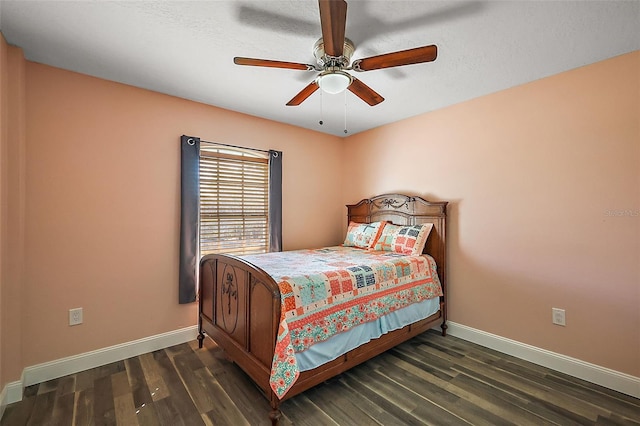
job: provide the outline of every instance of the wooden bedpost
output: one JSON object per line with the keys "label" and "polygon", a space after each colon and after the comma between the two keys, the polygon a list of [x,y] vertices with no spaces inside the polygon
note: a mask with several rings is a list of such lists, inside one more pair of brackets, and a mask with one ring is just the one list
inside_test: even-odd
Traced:
{"label": "wooden bedpost", "polygon": [[[448,326],[446,322],[447,318],[446,306],[446,302],[443,300],[441,303],[442,319],[441,329],[442,331],[441,333],[443,337],[446,337],[447,330]],[[444,299],[444,295],[443,298]]]}
{"label": "wooden bedpost", "polygon": [[[199,350],[203,348],[203,343],[205,336],[204,334],[201,315],[199,313],[198,318],[198,335],[197,337]],[[198,291],[198,313],[202,312],[202,303],[201,286],[199,286]]]}
{"label": "wooden bedpost", "polygon": [[282,413],[278,407],[273,407],[272,411],[270,411],[269,416],[272,426],[277,426]]}

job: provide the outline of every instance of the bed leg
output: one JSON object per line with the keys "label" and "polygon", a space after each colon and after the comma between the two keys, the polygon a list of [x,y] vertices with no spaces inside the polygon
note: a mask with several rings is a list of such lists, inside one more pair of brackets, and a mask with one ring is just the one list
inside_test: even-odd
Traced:
{"label": "bed leg", "polygon": [[205,336],[203,332],[201,331],[200,331],[197,337],[199,350],[203,348],[203,343]]}
{"label": "bed leg", "polygon": [[441,326],[442,333],[441,333],[443,337],[446,337],[446,331],[448,327],[446,323],[447,322],[443,322]]}
{"label": "bed leg", "polygon": [[269,412],[269,417],[271,421],[271,425],[273,426],[277,426],[279,424],[279,420],[281,416],[281,411],[277,408],[273,408],[273,410]]}

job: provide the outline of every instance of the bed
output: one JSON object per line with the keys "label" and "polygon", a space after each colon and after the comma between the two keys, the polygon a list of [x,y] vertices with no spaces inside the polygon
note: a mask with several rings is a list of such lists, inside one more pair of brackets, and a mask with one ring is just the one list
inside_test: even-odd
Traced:
{"label": "bed", "polygon": [[[272,409],[268,416],[274,426],[281,416],[280,403],[361,363],[437,325],[446,336],[446,202],[431,202],[419,197],[396,194],[384,194],[347,206],[348,235],[343,246],[241,257],[219,254],[206,255],[200,261],[199,304],[199,345],[201,349],[206,333],[224,350],[229,359],[246,372],[266,396]],[[384,248],[394,228],[396,242],[398,229],[429,229],[422,254],[410,251],[396,252]],[[334,278],[347,272],[327,271],[325,266],[302,265],[307,256],[312,256],[316,264],[339,265],[351,275],[343,281]],[[350,238],[365,228],[371,228],[371,240],[351,243]],[[288,288],[297,281],[305,280],[311,283],[304,290]],[[372,276],[386,275],[389,280],[374,283]],[[337,346],[341,352],[328,354],[324,350],[330,347],[333,352]],[[369,263],[371,257],[385,264]],[[345,283],[352,282],[352,287],[345,289]],[[343,283],[334,288],[334,282]],[[303,320],[310,322],[305,328]],[[352,305],[353,298],[359,301]]]}

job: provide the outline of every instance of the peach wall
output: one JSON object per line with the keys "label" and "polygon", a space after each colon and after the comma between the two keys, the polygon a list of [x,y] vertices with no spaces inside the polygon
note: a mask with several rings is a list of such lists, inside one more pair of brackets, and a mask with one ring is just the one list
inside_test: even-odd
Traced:
{"label": "peach wall", "polygon": [[24,216],[25,202],[24,198],[25,146],[25,137],[24,133],[25,119],[24,99],[25,93],[25,79],[24,58],[21,49],[7,45],[4,39],[0,34],[1,103],[0,124],[0,197],[1,201],[0,216],[0,390],[9,382],[18,380],[22,371],[20,343],[22,326],[22,279],[24,252]]}
{"label": "peach wall", "polygon": [[[196,135],[206,140],[264,149],[274,148],[283,151],[283,246],[288,249],[331,244],[340,238],[344,214],[340,189],[340,165],[343,141],[338,138],[34,63],[27,62],[27,125],[26,254],[25,291],[27,315],[24,321],[23,367],[170,331],[196,324],[196,304],[178,305],[177,284],[179,221],[179,138],[181,134]],[[68,308],[84,307],[84,325],[68,327]]]}
{"label": "peach wall", "polygon": [[[346,141],[346,158],[357,158],[362,167],[347,169],[344,180],[343,202],[387,192],[403,192],[451,202],[449,221],[449,312],[451,321],[640,377],[640,52],[635,52],[349,137]],[[551,324],[551,307],[566,309],[567,327]]]}

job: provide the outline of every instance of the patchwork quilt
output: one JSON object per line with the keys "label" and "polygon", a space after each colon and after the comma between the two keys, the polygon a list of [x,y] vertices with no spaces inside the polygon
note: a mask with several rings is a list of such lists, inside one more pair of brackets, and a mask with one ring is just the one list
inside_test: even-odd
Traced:
{"label": "patchwork quilt", "polygon": [[436,271],[435,261],[429,256],[412,256],[386,251],[374,251],[351,247],[336,246],[319,249],[290,251],[241,256],[246,260],[270,274],[279,285],[282,305],[280,323],[271,371],[270,384],[275,394],[281,399],[295,382],[299,375],[295,353],[303,351],[315,343],[327,340],[332,336],[366,322],[373,321],[389,313],[414,303],[443,295]]}

